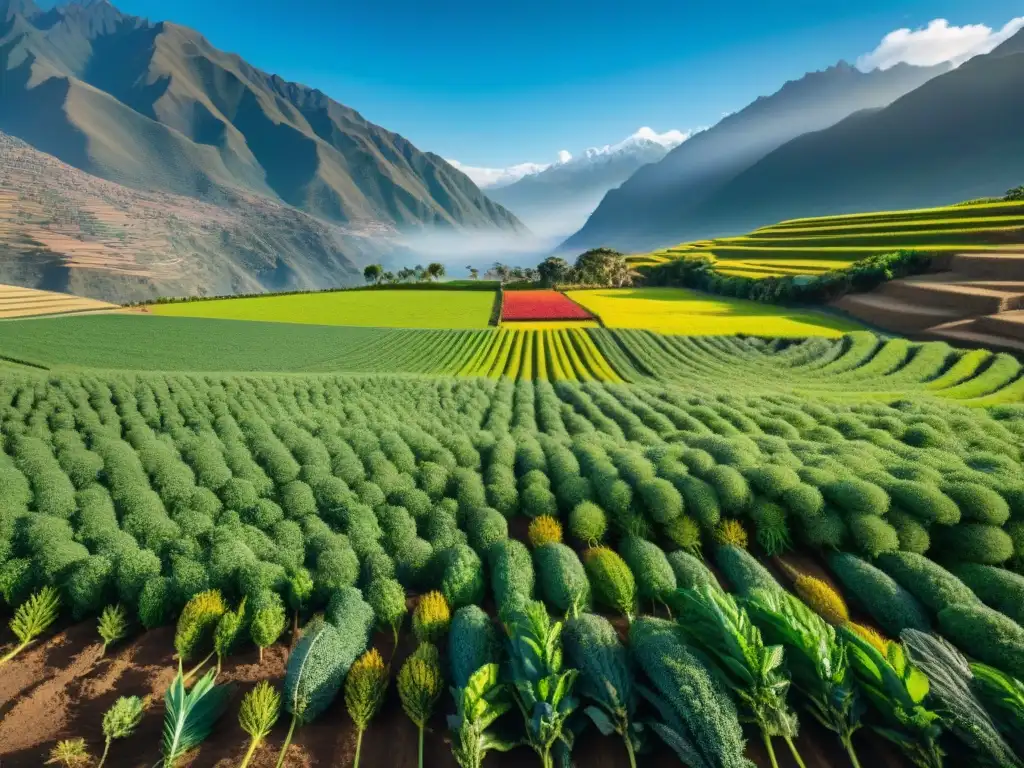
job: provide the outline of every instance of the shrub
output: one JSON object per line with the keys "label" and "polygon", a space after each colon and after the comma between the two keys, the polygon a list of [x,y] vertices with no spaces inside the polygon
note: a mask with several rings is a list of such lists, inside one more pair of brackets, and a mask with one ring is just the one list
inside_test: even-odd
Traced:
{"label": "shrub", "polygon": [[746,530],[738,520],[727,519],[718,524],[714,532],[714,538],[717,543],[722,546],[734,546],[745,549],[748,543],[748,538]]}
{"label": "shrub", "polygon": [[717,493],[713,487],[699,478],[687,475],[680,478],[678,482],[678,488],[684,499],[686,511],[699,521],[702,527],[706,529],[712,529],[719,524],[721,516],[721,507]]}
{"label": "shrub", "polygon": [[147,581],[139,594],[138,601],[138,614],[140,622],[146,629],[153,629],[166,623],[171,619],[173,608],[172,586],[169,578],[158,576]]}
{"label": "shrub", "polygon": [[700,527],[696,520],[688,515],[683,514],[670,521],[663,529],[665,536],[674,544],[682,550],[696,556],[700,556],[702,544]]}
{"label": "shrub", "polygon": [[797,596],[809,607],[826,621],[834,626],[842,626],[849,622],[849,611],[841,595],[828,583],[815,577],[799,572],[793,571],[794,579],[794,590]]}
{"label": "shrub", "polygon": [[856,478],[847,478],[826,484],[820,488],[827,501],[849,514],[864,514],[882,515],[887,512],[890,504],[890,499],[887,493],[880,487],[867,481]]}
{"label": "shrub", "polygon": [[457,608],[482,602],[485,592],[485,581],[482,562],[474,550],[466,545],[461,545],[449,551],[441,580],[441,590],[451,607]]}
{"label": "shrub", "polygon": [[456,688],[465,687],[473,673],[486,664],[497,663],[500,655],[500,647],[497,631],[492,621],[477,605],[463,607],[456,611],[451,624],[448,641],[448,654],[452,672],[452,682]]}
{"label": "shrub", "polygon": [[676,578],[664,552],[653,542],[635,536],[623,538],[618,551],[635,578],[637,595],[641,599],[665,602],[668,595],[677,588]]}
{"label": "shrub", "polygon": [[918,520],[926,524],[937,523],[943,525],[954,525],[960,521],[961,513],[959,508],[953,500],[932,484],[913,480],[898,480],[886,482],[886,488],[894,503]]}
{"label": "shrub", "polygon": [[753,499],[749,486],[741,473],[733,467],[720,464],[703,474],[704,481],[711,485],[714,489],[722,509],[735,515],[743,513],[750,505]]}
{"label": "shrub", "polygon": [[[329,622],[316,618],[304,627],[303,631],[289,657],[284,680],[284,694],[285,708],[293,715],[295,723],[309,723],[321,714],[335,698],[349,669],[344,663],[348,654],[340,630]],[[286,740],[282,752],[286,751],[290,741]]]}
{"label": "shrub", "polygon": [[380,577],[371,580],[366,591],[366,598],[374,612],[378,626],[382,628],[388,627],[392,630],[394,641],[397,647],[399,630],[408,611],[407,607],[405,590],[398,581],[392,578]]}
{"label": "shrub", "polygon": [[1024,625],[1024,576],[1004,569],[982,564],[966,563],[950,567],[951,572],[973,591],[986,605],[1003,613],[1018,623]]}
{"label": "shrub", "polygon": [[443,690],[443,678],[437,649],[428,643],[423,643],[405,662],[398,674],[397,687],[403,709],[411,721],[417,726],[419,733],[420,755],[423,751],[422,744],[424,728],[432,713],[435,705]]}
{"label": "shrub", "polygon": [[734,591],[743,596],[748,596],[753,589],[778,590],[783,589],[768,570],[762,565],[748,552],[740,547],[727,545],[718,547],[715,554],[716,563],[727,581]]}
{"label": "shrub", "polygon": [[944,552],[949,559],[992,565],[1000,565],[1013,557],[1014,552],[1012,539],[1005,531],[998,527],[985,524],[963,524],[949,529],[936,529],[934,537],[936,546]]}
{"label": "shrub", "polygon": [[538,482],[524,487],[520,493],[520,507],[524,515],[534,518],[544,515],[553,517],[557,516],[557,502],[553,493]]}
{"label": "shrub", "polygon": [[115,565],[116,571],[115,578],[118,594],[120,601],[126,604],[133,605],[139,601],[141,592],[145,586],[153,579],[161,575],[161,561],[152,551],[134,548],[123,552],[118,556]]}
{"label": "shrub", "polygon": [[543,515],[533,519],[530,524],[528,530],[528,536],[531,546],[535,548],[547,543],[561,543],[562,539],[562,528],[557,519],[547,515]]}
{"label": "shrub", "polygon": [[492,587],[499,617],[508,611],[519,609],[526,602],[533,599],[535,580],[532,558],[525,545],[518,540],[506,539],[493,546],[488,552]]}
{"label": "shrub", "polygon": [[583,565],[573,550],[563,544],[551,543],[540,546],[534,550],[535,571],[537,575],[539,591],[544,600],[556,610],[565,613],[576,607],[582,610],[590,606],[591,594],[590,583]]}
{"label": "shrub", "polygon": [[1007,522],[1010,516],[1009,506],[1004,498],[998,493],[990,488],[976,483],[959,482],[942,485],[942,491],[955,502],[960,510],[963,519],[977,523],[995,526],[1000,526]]}
{"label": "shrub", "polygon": [[935,614],[950,605],[965,605],[979,602],[977,597],[967,586],[948,571],[924,556],[909,552],[886,553],[878,558],[877,563],[884,571]]}
{"label": "shrub", "polygon": [[780,499],[790,492],[795,490],[801,486],[801,480],[796,471],[791,468],[778,465],[763,465],[755,467],[748,468],[743,474],[748,483],[758,493],[771,500]]}
{"label": "shrub", "polygon": [[665,524],[682,514],[684,503],[680,493],[669,481],[659,478],[652,478],[637,484],[637,491],[651,519],[658,523]]}
{"label": "shrub", "polygon": [[267,591],[255,595],[252,600],[251,614],[252,618],[249,627],[251,641],[259,648],[260,660],[262,663],[264,650],[276,643],[283,632],[287,621],[284,604],[281,598],[276,592]]}
{"label": "shrub", "polygon": [[419,538],[415,538],[410,541],[400,550],[395,553],[395,561],[398,579],[406,586],[413,588],[420,588],[432,581],[432,568],[435,552],[429,543]]}
{"label": "shrub", "polygon": [[786,511],[782,506],[762,498],[756,500],[751,510],[750,515],[755,524],[756,540],[764,552],[769,555],[777,555],[792,548],[791,536],[786,519]]}
{"label": "shrub", "polygon": [[586,550],[583,557],[583,562],[597,601],[631,619],[636,612],[637,586],[633,573],[623,558],[608,547],[597,547]]}
{"label": "shrub", "polygon": [[214,631],[221,618],[227,611],[227,606],[219,590],[209,590],[193,597],[185,606],[179,618],[174,641],[175,648],[180,659],[186,661],[190,659],[199,646],[212,641]]}
{"label": "shrub", "polygon": [[589,501],[583,501],[576,505],[569,514],[568,524],[570,534],[578,540],[591,546],[595,545],[603,539],[607,530],[607,518],[603,509]]}
{"label": "shrub", "polygon": [[927,529],[917,518],[894,507],[890,511],[886,517],[887,522],[896,530],[899,541],[899,550],[908,551],[923,554],[931,548],[931,538]]}
{"label": "shrub", "polygon": [[689,589],[702,587],[708,585],[721,588],[715,576],[702,560],[685,551],[676,551],[667,554],[667,560],[674,574],[679,589]]}
{"label": "shrub", "polygon": [[119,642],[127,636],[128,630],[128,617],[122,605],[105,606],[100,616],[97,625],[97,631],[103,641],[101,655],[105,653],[108,647]]}
{"label": "shrub", "polygon": [[64,585],[65,596],[74,618],[78,619],[98,613],[108,602],[113,591],[113,580],[114,566],[109,557],[101,555],[92,555],[75,565]]}
{"label": "shrub", "polygon": [[841,515],[835,510],[826,508],[824,514],[818,517],[803,521],[803,530],[804,538],[812,545],[826,549],[841,549],[848,533],[847,527]]}
{"label": "shrub", "polygon": [[1024,678],[1024,628],[1008,617],[982,604],[975,602],[949,605],[938,613],[938,623],[943,635],[972,657],[1020,679]]}
{"label": "shrub", "polygon": [[466,522],[469,543],[478,553],[487,553],[492,546],[508,538],[508,524],[506,519],[499,511],[489,507],[481,507],[467,513]]}
{"label": "shrub", "polygon": [[362,735],[372,719],[379,711],[384,701],[388,685],[389,672],[379,652],[372,648],[353,663],[346,677],[344,695],[346,708],[357,729],[357,740],[355,764],[358,767]]}
{"label": "shrub", "polygon": [[413,614],[412,624],[414,635],[419,643],[437,642],[448,630],[451,619],[451,613],[449,605],[443,594],[437,591],[433,591],[422,596],[417,604]]}
{"label": "shrub", "polygon": [[913,629],[927,632],[930,628],[930,622],[924,607],[914,596],[883,571],[855,555],[844,553],[833,553],[828,558],[830,568],[852,600],[877,622],[885,632],[894,637],[905,629]]}
{"label": "shrub", "polygon": [[851,539],[858,550],[872,558],[886,552],[895,552],[900,550],[900,542],[897,530],[884,519],[874,515],[852,515],[846,520]]}

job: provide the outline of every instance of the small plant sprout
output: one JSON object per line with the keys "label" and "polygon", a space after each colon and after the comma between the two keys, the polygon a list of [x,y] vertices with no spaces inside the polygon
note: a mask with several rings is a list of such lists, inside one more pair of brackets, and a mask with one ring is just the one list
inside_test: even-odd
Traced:
{"label": "small plant sprout", "polygon": [[91,761],[91,757],[88,752],[83,737],[74,739],[60,740],[51,750],[46,765],[60,765],[66,768],[77,768],[88,765]]}
{"label": "small plant sprout", "polygon": [[451,618],[451,611],[448,603],[444,596],[438,591],[432,591],[423,596],[418,603],[413,614],[412,624],[415,637],[420,643],[437,642],[448,630]]}
{"label": "small plant sprout", "polygon": [[184,676],[180,669],[165,696],[165,711],[162,750],[162,768],[173,768],[178,760],[205,740],[210,734],[216,722],[224,712],[228,699],[229,689],[225,686],[216,686],[214,682],[214,671],[210,670],[186,692]]}
{"label": "small plant sprout", "polygon": [[261,681],[244,696],[239,713],[239,722],[242,728],[251,738],[249,746],[239,768],[247,768],[256,750],[270,732],[280,715],[281,707],[281,698],[276,689],[266,681]]}
{"label": "small plant sprout", "polygon": [[437,648],[429,643],[422,643],[403,665],[398,676],[398,690],[403,708],[408,717],[418,727],[418,767],[423,768],[424,729],[444,688],[442,672]]}
{"label": "small plant sprout", "polygon": [[47,586],[31,596],[17,609],[9,626],[20,643],[0,659],[0,666],[12,659],[29,645],[47,629],[56,619],[59,613],[60,599],[55,587]]}
{"label": "small plant sprout", "polygon": [[144,709],[142,700],[136,696],[120,697],[103,716],[102,726],[105,738],[104,750],[97,768],[103,768],[112,741],[130,737],[138,726],[143,716]]}
{"label": "small plant sprout", "polygon": [[279,598],[275,593],[276,600],[258,608],[254,611],[249,629],[251,639],[258,648],[260,664],[263,660],[264,650],[276,642],[284,630],[287,620],[284,607]]}
{"label": "small plant sprout", "polygon": [[362,737],[371,720],[379,711],[384,701],[388,685],[389,672],[379,652],[375,649],[371,649],[362,655],[351,667],[345,682],[344,692],[346,708],[357,729],[356,751],[353,768],[358,768],[360,760]]}
{"label": "small plant sprout", "polygon": [[[201,645],[209,642],[221,618],[228,610],[219,590],[209,590],[194,596],[185,606],[179,618],[174,642],[179,659],[179,665],[190,659]],[[216,651],[212,649],[209,654],[185,675],[186,682],[212,658]]]}
{"label": "small plant sprout", "polygon": [[125,638],[128,631],[128,622],[127,615],[123,607],[119,604],[112,606],[106,606],[100,616],[98,622],[97,631],[103,641],[102,654],[105,655],[107,648]]}
{"label": "small plant sprout", "polygon": [[289,606],[293,612],[293,641],[298,637],[300,616],[313,592],[314,586],[312,578],[308,570],[300,567],[289,576],[287,587],[287,595]]}

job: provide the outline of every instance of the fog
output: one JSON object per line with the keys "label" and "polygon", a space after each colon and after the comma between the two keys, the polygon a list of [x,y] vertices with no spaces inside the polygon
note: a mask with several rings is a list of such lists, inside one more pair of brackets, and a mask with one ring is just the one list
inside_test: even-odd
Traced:
{"label": "fog", "polygon": [[490,231],[435,229],[427,231],[402,233],[392,240],[394,246],[386,257],[386,268],[394,269],[437,261],[446,266],[449,277],[462,278],[468,276],[467,267],[476,267],[482,274],[497,261],[512,266],[531,267],[536,265],[556,249],[565,237]]}

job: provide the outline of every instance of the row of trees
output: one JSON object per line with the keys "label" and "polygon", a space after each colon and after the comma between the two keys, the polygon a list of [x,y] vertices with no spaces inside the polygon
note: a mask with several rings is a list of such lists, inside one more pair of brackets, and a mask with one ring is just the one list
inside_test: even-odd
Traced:
{"label": "row of trees", "polygon": [[395,272],[385,270],[381,264],[371,264],[364,269],[363,274],[365,281],[370,285],[430,282],[436,281],[445,276],[446,270],[443,264],[437,262],[433,262],[424,267],[418,264],[414,267],[404,267]]}

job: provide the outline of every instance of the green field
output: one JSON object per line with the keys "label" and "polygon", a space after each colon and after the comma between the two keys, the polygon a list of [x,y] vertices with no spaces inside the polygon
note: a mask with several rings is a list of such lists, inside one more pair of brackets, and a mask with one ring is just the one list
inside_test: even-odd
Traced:
{"label": "green field", "polygon": [[634,255],[630,260],[637,266],[652,265],[676,258],[709,254],[717,260],[716,269],[724,274],[760,277],[821,274],[831,269],[841,268],[867,256],[901,250],[916,250],[928,252],[958,252],[1024,249],[1024,202],[987,202],[927,209],[854,214],[790,220],[756,230],[746,235],[686,243],[649,254]]}
{"label": "green field", "polygon": [[163,316],[186,317],[345,326],[403,328],[447,328],[468,329],[488,327],[495,292],[483,290],[438,290],[357,290],[174,303],[151,305],[150,312]]}

